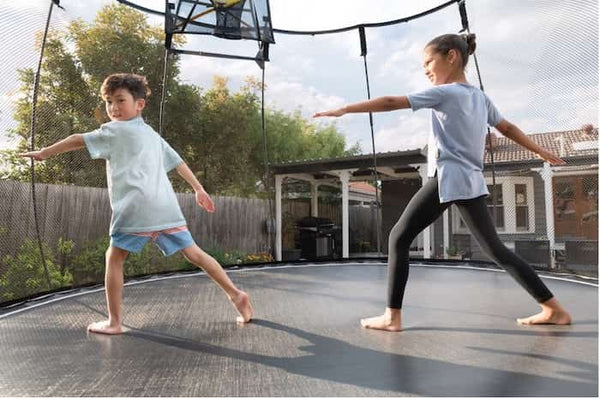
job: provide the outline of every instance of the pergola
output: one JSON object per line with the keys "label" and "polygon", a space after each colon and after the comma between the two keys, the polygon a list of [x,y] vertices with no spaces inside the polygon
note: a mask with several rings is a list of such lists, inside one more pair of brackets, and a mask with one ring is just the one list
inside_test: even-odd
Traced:
{"label": "pergola", "polygon": [[[275,177],[275,213],[276,225],[275,256],[277,261],[282,260],[282,184],[286,177],[309,182],[311,186],[311,216],[318,216],[318,185],[330,185],[338,187],[341,183],[342,199],[342,258],[349,258],[349,183],[353,181],[371,181],[375,179],[373,154],[340,158],[300,161],[271,165],[272,172]],[[394,180],[402,178],[419,178],[426,179],[426,166],[427,162],[426,153],[421,149],[405,151],[382,153],[376,155],[376,169],[379,180]],[[429,248],[428,241],[429,236],[428,229],[425,233],[425,248]]]}

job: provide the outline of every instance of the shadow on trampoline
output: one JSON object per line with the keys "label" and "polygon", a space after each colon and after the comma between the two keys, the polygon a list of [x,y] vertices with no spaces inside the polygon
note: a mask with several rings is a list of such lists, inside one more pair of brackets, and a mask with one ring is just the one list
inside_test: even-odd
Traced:
{"label": "shadow on trampoline", "polygon": [[[194,341],[166,334],[144,330],[131,330],[127,335],[152,342],[202,354],[208,354],[277,368],[293,374],[365,388],[385,391],[392,390],[406,394],[432,396],[459,396],[482,395],[507,396],[516,395],[536,395],[541,386],[545,392],[553,392],[555,396],[571,395],[575,392],[594,392],[596,384],[577,382],[531,374],[455,364],[449,362],[383,352],[364,348],[336,339],[266,320],[256,319],[249,328],[264,328],[274,330],[309,341],[310,345],[297,348],[309,354],[298,357],[285,357],[267,356]],[[553,357],[506,351],[496,351],[485,348],[468,347],[477,351],[528,357],[561,363],[578,368],[580,372],[571,374],[592,382],[597,368],[592,364]],[[504,330],[467,329],[463,330],[478,333],[506,334]],[[525,335],[537,335],[541,332],[523,331]]]}
{"label": "shadow on trampoline", "polygon": [[118,337],[84,333],[86,324],[106,317],[103,290],[81,292],[0,317],[0,344],[4,356],[0,366],[0,394],[11,396],[412,396],[596,396],[598,391],[598,307],[597,286],[549,279],[548,284],[574,313],[574,326],[518,326],[514,318],[535,310],[536,306],[506,273],[452,268],[412,267],[407,303],[403,310],[406,317],[403,333],[389,333],[359,328],[358,319],[382,310],[386,275],[385,265],[336,264],[313,267],[293,267],[235,270],[231,277],[252,295],[257,318],[247,325],[235,325],[232,306],[207,276],[201,274],[152,279],[127,284],[124,301],[126,333]]}

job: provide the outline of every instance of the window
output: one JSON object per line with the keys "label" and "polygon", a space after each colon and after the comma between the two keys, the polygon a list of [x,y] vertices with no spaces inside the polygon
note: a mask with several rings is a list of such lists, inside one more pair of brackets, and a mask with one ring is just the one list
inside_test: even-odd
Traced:
{"label": "window", "polygon": [[516,221],[516,230],[521,232],[522,231],[529,231],[529,211],[527,197],[527,184],[515,184],[515,191]]}
{"label": "window", "polygon": [[[514,176],[516,177],[496,177],[496,193],[495,204],[493,201],[493,195],[492,178],[486,179],[490,194],[486,199],[487,206],[491,216],[495,223],[498,233],[502,234],[535,233],[534,182],[533,177]],[[458,209],[454,207],[452,211],[453,233],[468,233],[468,229],[461,217],[460,217]],[[493,217],[494,203],[496,211],[496,218]]]}
{"label": "window", "polygon": [[[496,214],[495,225],[498,230],[505,230],[504,216],[503,195],[502,184],[497,183],[496,185],[495,194],[494,192],[494,188],[492,185],[488,185],[487,187],[490,194],[486,199],[489,212],[492,217],[492,220],[494,220],[494,211]],[[494,207],[494,193],[495,195],[495,210]]]}
{"label": "window", "polygon": [[575,208],[575,185],[576,181],[574,179],[562,178],[557,178],[555,184],[555,194],[554,192],[556,218],[560,221],[576,221]]}
{"label": "window", "polygon": [[598,176],[593,174],[586,174],[582,175],[572,174],[553,177],[553,183],[554,215],[555,237],[562,239],[577,239],[598,240]]}

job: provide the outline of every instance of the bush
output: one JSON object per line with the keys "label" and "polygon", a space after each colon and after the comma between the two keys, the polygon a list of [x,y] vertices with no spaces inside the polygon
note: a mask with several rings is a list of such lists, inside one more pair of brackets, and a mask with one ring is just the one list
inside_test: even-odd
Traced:
{"label": "bush", "polygon": [[41,258],[39,245],[36,241],[27,239],[19,249],[17,255],[13,256],[7,255],[1,260],[3,273],[0,277],[0,301],[4,302],[18,299],[26,297],[42,292],[70,286],[73,280],[71,273],[67,270],[61,271],[61,266],[54,261],[55,255],[49,246],[44,243],[43,248],[50,281],[50,287],[48,281]]}
{"label": "bush", "polygon": [[[50,279],[50,287],[48,284],[37,241],[33,240],[26,240],[15,256],[6,255],[0,262],[0,302],[16,300],[39,293],[72,286],[76,287],[88,284],[103,283],[105,270],[105,254],[110,244],[110,237],[104,237],[88,243],[78,249],[72,241],[59,239],[54,252],[48,244],[42,244]],[[124,264],[124,277],[154,274],[162,272],[195,270],[196,267],[185,260],[181,253],[166,258],[156,246],[150,243],[138,254],[130,253]],[[204,250],[224,266],[269,262],[274,260],[269,253],[247,254],[241,251],[215,247]]]}
{"label": "bush", "polygon": [[[130,253],[125,262],[123,272],[125,277],[153,274],[166,271],[179,271],[192,269],[192,266],[185,260],[181,254],[176,254],[167,258],[160,252],[156,246],[150,243],[138,254]],[[69,267],[72,271],[74,276],[74,285],[80,285],[90,283],[100,283],[104,281],[105,261],[105,255],[110,243],[110,237],[107,236],[85,245],[81,250],[78,255],[74,256]]]}

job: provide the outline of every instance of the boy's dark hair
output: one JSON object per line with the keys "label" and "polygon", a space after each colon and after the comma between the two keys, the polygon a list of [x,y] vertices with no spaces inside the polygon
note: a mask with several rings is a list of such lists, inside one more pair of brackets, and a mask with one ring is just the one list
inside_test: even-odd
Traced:
{"label": "boy's dark hair", "polygon": [[438,53],[445,56],[452,49],[456,50],[461,56],[463,64],[462,65],[464,70],[468,62],[469,55],[473,54],[476,48],[475,35],[470,33],[461,35],[453,34],[447,34],[436,37],[428,43],[426,47],[431,47]]}
{"label": "boy's dark hair", "polygon": [[135,99],[145,99],[150,96],[151,91],[150,90],[145,76],[128,73],[119,73],[115,74],[112,74],[106,77],[101,87],[101,95],[104,100],[107,96],[113,93],[118,89],[124,88],[129,91]]}

